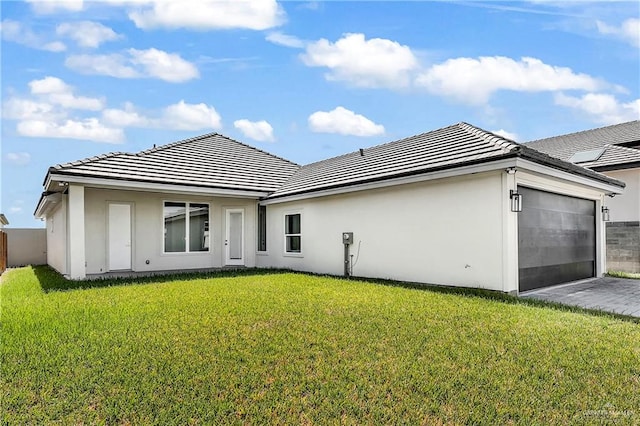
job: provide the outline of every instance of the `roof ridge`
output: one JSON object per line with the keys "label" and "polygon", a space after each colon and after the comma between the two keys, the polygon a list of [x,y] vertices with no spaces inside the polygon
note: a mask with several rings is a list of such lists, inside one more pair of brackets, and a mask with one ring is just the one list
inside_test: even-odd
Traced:
{"label": "roof ridge", "polygon": [[541,138],[528,141],[525,143],[531,143],[550,139],[561,138],[573,136],[585,133],[589,133],[613,128],[620,126],[627,125],[634,123],[640,122],[640,120],[633,120],[625,122],[610,125],[602,126],[597,128],[589,129],[558,135]]}
{"label": "roof ridge", "polygon": [[522,144],[505,137],[470,124],[463,121],[455,124],[460,128],[486,141],[491,144],[496,145],[505,152],[510,152],[521,148]]}
{"label": "roof ridge", "polygon": [[199,141],[216,136],[226,139],[251,149],[289,163],[296,166],[300,165],[291,161],[255,147],[232,138],[216,132],[206,134],[197,136],[169,143],[145,150],[135,154],[140,156],[167,149],[175,146],[189,143]]}

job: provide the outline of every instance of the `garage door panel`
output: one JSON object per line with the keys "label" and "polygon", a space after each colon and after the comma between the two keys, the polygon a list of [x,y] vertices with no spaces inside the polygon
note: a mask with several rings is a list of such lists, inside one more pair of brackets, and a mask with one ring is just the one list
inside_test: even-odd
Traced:
{"label": "garage door panel", "polygon": [[566,264],[526,268],[520,268],[520,291],[525,291],[557,284],[576,280],[576,276],[584,278],[592,277],[594,273],[593,270],[593,262],[588,261],[586,262],[581,262]]}
{"label": "garage door panel", "polygon": [[532,248],[524,252],[524,257],[521,257],[520,268],[527,268],[579,262],[593,262],[593,247],[588,245],[586,246],[557,247],[548,247]]}
{"label": "garage door panel", "polygon": [[518,191],[523,195],[523,210],[518,214],[519,268],[520,291],[591,277],[595,275],[595,201],[576,198],[527,188],[519,187]]}

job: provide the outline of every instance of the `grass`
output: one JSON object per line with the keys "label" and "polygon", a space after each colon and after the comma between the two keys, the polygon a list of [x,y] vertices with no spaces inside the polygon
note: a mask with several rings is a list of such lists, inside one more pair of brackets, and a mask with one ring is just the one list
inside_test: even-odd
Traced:
{"label": "grass", "polygon": [[129,286],[127,281],[68,283],[45,267],[8,270],[0,287],[2,336],[1,354],[2,424],[142,424],[333,424],[497,424],[640,423],[640,324],[619,318],[490,298],[477,294],[462,294],[290,273],[250,273],[139,279]]}
{"label": "grass", "polygon": [[614,277],[620,278],[635,279],[640,279],[640,273],[634,273],[619,271],[608,271],[607,275]]}

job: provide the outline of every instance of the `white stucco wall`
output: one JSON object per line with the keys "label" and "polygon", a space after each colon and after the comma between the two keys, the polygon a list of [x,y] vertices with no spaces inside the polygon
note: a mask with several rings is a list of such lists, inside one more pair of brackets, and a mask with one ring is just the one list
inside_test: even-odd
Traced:
{"label": "white stucco wall", "polygon": [[[156,193],[86,188],[85,193],[86,259],[87,265],[86,270],[87,274],[96,274],[108,271],[107,220],[108,204],[112,202],[129,203],[132,207],[132,270],[139,271],[176,270],[221,267],[225,264],[224,242],[225,236],[225,208],[243,208],[245,216],[245,244],[244,249],[245,265],[250,267],[255,266],[256,228],[256,201],[244,199],[190,196],[175,194],[160,194]],[[163,201],[194,202],[210,203],[210,225],[211,239],[209,252],[191,253],[163,253]]]}
{"label": "white stucco wall", "polygon": [[[354,257],[353,275],[438,284],[479,287],[505,291],[503,280],[503,213],[504,203],[503,171],[493,172],[324,197],[267,206],[267,254],[258,254],[257,265],[267,267],[283,267],[298,270],[339,275],[343,273],[343,255],[342,232],[354,232],[354,242],[350,250]],[[284,214],[301,212],[302,254],[298,256],[284,254]]]}
{"label": "white stucco wall", "polygon": [[620,180],[626,183],[626,187],[623,194],[605,200],[606,205],[610,207],[610,220],[614,222],[640,221],[640,168],[614,171],[608,171],[603,173],[613,178]]}
{"label": "white stucco wall", "polygon": [[53,268],[62,274],[67,274],[67,195],[62,195],[62,200],[57,205],[54,210],[47,215],[46,224],[46,231],[47,263]]}

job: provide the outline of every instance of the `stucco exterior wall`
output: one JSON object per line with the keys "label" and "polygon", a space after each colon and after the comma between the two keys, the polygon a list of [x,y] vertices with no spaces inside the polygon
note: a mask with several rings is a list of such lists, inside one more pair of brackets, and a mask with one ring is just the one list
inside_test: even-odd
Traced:
{"label": "stucco exterior wall", "polygon": [[67,195],[62,195],[62,200],[51,213],[47,216],[46,223],[46,239],[47,263],[53,268],[62,274],[67,274],[67,257],[68,253],[67,242]]}
{"label": "stucco exterior wall", "polygon": [[[351,247],[354,263],[353,272],[354,276],[373,277],[438,284],[479,287],[505,291],[503,280],[503,172],[497,172],[480,174],[317,198],[267,206],[267,253],[258,255],[257,266],[280,267],[312,272],[340,275],[344,270],[342,232],[354,232],[354,243]],[[284,216],[291,213],[301,213],[302,253],[298,255],[284,253]]]}
{"label": "stucco exterior wall", "polygon": [[30,229],[24,228],[5,228],[3,231],[7,233],[8,241],[8,267],[16,267],[28,265],[42,265],[47,263],[47,256],[46,229],[41,229],[34,228]]}
{"label": "stucco exterior wall", "polygon": [[[225,208],[244,208],[245,220],[245,242],[244,251],[245,265],[250,267],[255,266],[256,227],[256,200],[232,198],[203,197],[187,195],[85,188],[85,234],[87,274],[98,274],[108,271],[107,211],[110,202],[131,204],[132,218],[132,270],[140,272],[168,270],[180,270],[221,267],[225,265],[224,241],[225,237]],[[187,253],[163,253],[163,234],[164,230],[163,201],[195,202],[210,203],[210,225],[211,239],[209,252]]]}
{"label": "stucco exterior wall", "polygon": [[626,187],[623,194],[607,199],[605,203],[609,206],[610,212],[610,222],[629,222],[640,221],[640,168],[603,172],[608,176],[622,181],[626,183]]}

